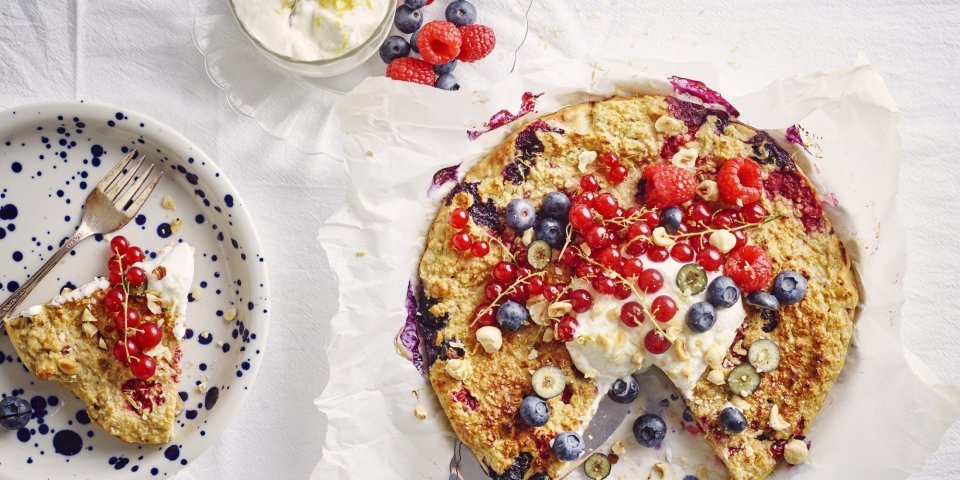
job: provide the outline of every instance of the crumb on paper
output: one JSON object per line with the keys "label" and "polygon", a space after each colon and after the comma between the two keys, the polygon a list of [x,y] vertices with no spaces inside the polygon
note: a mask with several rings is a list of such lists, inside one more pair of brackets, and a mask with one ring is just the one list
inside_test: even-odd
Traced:
{"label": "crumb on paper", "polygon": [[421,420],[425,420],[427,416],[427,412],[423,406],[419,404],[415,406],[414,410],[414,414],[417,418]]}
{"label": "crumb on paper", "polygon": [[202,295],[202,290],[198,287],[194,287],[191,293],[191,295],[194,300],[195,301],[199,301]]}
{"label": "crumb on paper", "polygon": [[625,454],[626,450],[624,442],[620,440],[618,440],[612,445],[612,450],[614,454],[621,455],[621,456]]}
{"label": "crumb on paper", "polygon": [[362,257],[366,256],[368,252],[364,249],[358,249],[355,253],[356,256],[358,257]]}
{"label": "crumb on paper", "polygon": [[198,393],[205,393],[207,389],[206,383],[201,381],[197,386],[196,389]]}
{"label": "crumb on paper", "polygon": [[173,220],[170,224],[171,232],[176,232],[182,227],[183,223],[182,219],[178,217]]}
{"label": "crumb on paper", "polygon": [[172,211],[176,209],[176,206],[173,200],[170,196],[164,196],[161,202],[161,206],[165,209],[170,210]]}
{"label": "crumb on paper", "polygon": [[210,338],[211,337],[211,333],[207,331],[203,331],[199,334],[199,338],[204,339]]}
{"label": "crumb on paper", "polygon": [[224,321],[229,322],[235,320],[237,316],[237,312],[236,308],[230,308],[224,313],[223,317]]}
{"label": "crumb on paper", "polygon": [[372,151],[368,150],[365,153],[366,157],[371,158],[375,155],[374,154]]}
{"label": "crumb on paper", "polygon": [[667,465],[663,463],[656,463],[652,468],[647,480],[660,480],[666,478],[667,473],[668,469]]}

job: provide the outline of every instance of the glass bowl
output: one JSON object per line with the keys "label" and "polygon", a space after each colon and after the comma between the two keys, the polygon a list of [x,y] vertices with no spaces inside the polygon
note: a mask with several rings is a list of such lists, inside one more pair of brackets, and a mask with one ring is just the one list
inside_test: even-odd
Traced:
{"label": "glass bowl", "polygon": [[247,30],[236,11],[235,0],[230,0],[229,5],[235,21],[244,35],[254,46],[257,51],[274,63],[301,76],[312,77],[330,77],[342,74],[354,69],[363,63],[376,53],[391,30],[396,9],[388,6],[386,14],[372,34],[367,40],[350,50],[334,58],[312,61],[303,61],[280,54],[271,50],[265,46]]}

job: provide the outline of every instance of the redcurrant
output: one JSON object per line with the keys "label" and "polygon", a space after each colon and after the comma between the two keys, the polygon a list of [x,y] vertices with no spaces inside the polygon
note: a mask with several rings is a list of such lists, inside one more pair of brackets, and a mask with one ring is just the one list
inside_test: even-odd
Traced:
{"label": "redcurrant", "polygon": [[651,305],[651,311],[655,319],[660,322],[666,322],[671,320],[676,315],[677,309],[676,302],[670,297],[662,294],[654,299]]}
{"label": "redcurrant", "polygon": [[489,308],[489,304],[482,304],[476,308],[474,313],[476,325],[479,327],[486,326],[491,326],[496,324],[494,308]]}
{"label": "redcurrant", "polygon": [[121,363],[126,364],[129,362],[129,358],[140,354],[141,351],[138,345],[131,339],[129,339],[125,342],[121,337],[115,344],[113,348],[113,353],[116,359]]}
{"label": "redcurrant", "polygon": [[503,261],[495,265],[492,272],[495,279],[502,284],[508,284],[513,282],[517,277],[517,268],[514,264]]}
{"label": "redcurrant", "polygon": [[659,246],[655,246],[648,249],[646,253],[649,259],[654,262],[663,262],[669,257],[669,253],[667,249]]}
{"label": "redcurrant", "polygon": [[644,271],[637,277],[637,286],[646,293],[653,293],[657,291],[662,287],[664,279],[662,274],[657,270],[653,269],[649,269]]}
{"label": "redcurrant", "polygon": [[569,301],[574,311],[580,313],[584,312],[590,309],[593,303],[592,295],[586,289],[577,289],[570,292]]}
{"label": "redcurrant", "polygon": [[567,342],[573,340],[578,323],[575,317],[568,314],[561,318],[557,326],[557,338],[562,342]]}
{"label": "redcurrant", "polygon": [[598,195],[593,203],[594,207],[599,214],[606,218],[610,218],[614,217],[619,206],[617,199],[611,193],[602,193]]}
{"label": "redcurrant", "polygon": [[125,237],[121,235],[117,235],[111,239],[110,244],[110,250],[113,255],[121,255],[125,254],[130,245],[129,241]]}
{"label": "redcurrant", "polygon": [[717,271],[723,263],[723,258],[721,253],[715,248],[711,246],[706,246],[699,251],[697,255],[697,263],[703,267],[706,271]]}
{"label": "redcurrant", "polygon": [[116,328],[122,332],[123,331],[128,328],[136,328],[140,322],[140,316],[138,312],[132,308],[128,308],[126,312],[120,311],[115,314],[115,322]]}
{"label": "redcurrant", "polygon": [[453,248],[459,252],[465,252],[472,247],[472,240],[469,234],[465,232],[459,232],[454,234],[451,241]]}
{"label": "redcurrant", "polygon": [[156,364],[152,357],[141,355],[136,357],[131,358],[130,369],[131,373],[137,378],[143,380],[148,379],[154,375],[156,371]]}
{"label": "redcurrant", "polygon": [[597,260],[606,267],[614,270],[619,269],[621,257],[620,251],[613,247],[606,247],[599,252]]}
{"label": "redcurrant", "polygon": [[641,304],[635,301],[627,302],[622,305],[620,313],[620,320],[625,325],[632,328],[639,326],[645,319],[643,308]]}
{"label": "redcurrant", "polygon": [[621,300],[624,300],[630,297],[633,293],[631,287],[625,283],[621,282],[616,284],[616,288],[614,293],[614,297]]}
{"label": "redcurrant", "polygon": [[466,227],[468,223],[469,217],[468,213],[464,209],[460,208],[456,208],[452,210],[450,217],[450,225],[456,229],[462,229]]}
{"label": "redcurrant", "polygon": [[627,277],[632,278],[638,277],[643,270],[643,265],[642,260],[638,257],[632,257],[625,260],[622,270],[622,274]]}
{"label": "redcurrant", "polygon": [[130,267],[126,272],[125,276],[129,284],[134,287],[142,285],[146,280],[146,275],[144,271],[139,267]]}
{"label": "redcurrant", "polygon": [[501,295],[504,290],[504,286],[496,282],[487,284],[484,290],[486,298],[492,301],[496,299]]}
{"label": "redcurrant", "polygon": [[755,202],[744,207],[739,212],[743,221],[746,223],[760,223],[766,216],[766,211],[759,202]]}
{"label": "redcurrant", "polygon": [[114,313],[118,312],[123,308],[123,304],[125,300],[125,294],[123,290],[118,288],[114,288],[109,290],[105,293],[102,301],[105,309],[109,312]]}
{"label": "redcurrant", "polygon": [[479,258],[486,256],[489,252],[490,248],[488,242],[481,240],[473,243],[471,249],[471,253],[475,256]]}
{"label": "redcurrant", "polygon": [[661,354],[667,351],[671,345],[670,341],[660,332],[656,330],[651,330],[645,335],[644,342],[644,346],[650,353],[657,354]]}
{"label": "redcurrant", "polygon": [[134,336],[134,342],[144,351],[148,351],[160,343],[162,334],[160,329],[155,322],[146,322],[138,326],[136,334]]}
{"label": "redcurrant", "polygon": [[591,210],[588,206],[581,203],[582,204],[577,204],[572,207],[568,215],[569,223],[578,231],[585,231],[594,225],[593,220],[593,214]]}
{"label": "redcurrant", "polygon": [[142,249],[136,246],[132,246],[127,249],[123,259],[126,265],[132,265],[143,261],[144,257],[144,253]]}
{"label": "redcurrant", "polygon": [[670,250],[670,256],[680,263],[688,263],[693,261],[695,254],[693,248],[689,245],[685,243],[675,243]]}
{"label": "redcurrant", "polygon": [[628,174],[628,170],[625,166],[621,165],[616,165],[609,168],[607,175],[607,179],[613,184],[619,184],[624,181]]}
{"label": "redcurrant", "polygon": [[599,184],[596,178],[593,175],[589,174],[584,176],[580,179],[580,185],[583,191],[588,192],[595,192],[599,189]]}

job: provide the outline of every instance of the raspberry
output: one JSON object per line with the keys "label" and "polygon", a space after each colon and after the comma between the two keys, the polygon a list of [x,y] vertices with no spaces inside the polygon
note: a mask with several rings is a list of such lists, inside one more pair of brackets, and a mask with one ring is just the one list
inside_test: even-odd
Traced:
{"label": "raspberry", "polygon": [[424,25],[420,31],[416,40],[418,51],[423,59],[428,63],[435,65],[445,64],[456,58],[461,51],[461,33],[453,23],[440,20],[435,20]]}
{"label": "raspberry", "polygon": [[430,65],[422,60],[410,57],[402,57],[393,60],[389,65],[386,72],[386,76],[392,79],[433,86],[437,76]]}
{"label": "raspberry", "polygon": [[743,291],[748,292],[761,290],[770,282],[772,275],[772,264],[764,250],[756,246],[748,245],[732,251],[724,263],[724,273],[732,279]]}
{"label": "raspberry", "polygon": [[475,62],[487,56],[494,48],[496,44],[496,38],[492,28],[483,25],[471,24],[460,27],[460,31],[462,38],[462,43],[459,54],[457,58],[462,61],[468,63]]}
{"label": "raspberry", "polygon": [[734,158],[724,161],[717,176],[717,180],[720,199],[726,203],[739,206],[743,206],[758,201],[761,196],[763,183],[761,167],[754,160],[742,158]]}
{"label": "raspberry", "polygon": [[667,207],[679,205],[692,199],[694,195],[697,183],[693,175],[684,169],[670,164],[657,164],[648,166],[643,170],[642,177],[646,181],[645,192],[645,201],[648,206],[662,209]]}

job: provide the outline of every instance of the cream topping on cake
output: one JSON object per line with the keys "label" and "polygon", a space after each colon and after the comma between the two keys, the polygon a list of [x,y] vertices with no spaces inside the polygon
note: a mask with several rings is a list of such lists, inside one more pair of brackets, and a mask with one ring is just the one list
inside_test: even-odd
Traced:
{"label": "cream topping on cake", "polygon": [[[624,300],[619,300],[611,296],[598,294],[586,281],[576,280],[572,288],[588,289],[595,299],[591,309],[577,315],[578,326],[574,340],[565,344],[576,367],[587,377],[592,379],[601,391],[606,391],[615,380],[655,366],[663,370],[686,398],[690,398],[694,387],[708,367],[707,352],[717,348],[724,352],[728,349],[745,317],[742,299],[729,308],[717,308],[717,323],[706,332],[698,333],[686,326],[685,317],[688,310],[695,303],[706,300],[706,290],[694,296],[680,290],[676,282],[677,275],[683,264],[671,258],[658,263],[644,257],[645,267],[658,269],[664,277],[663,285],[659,291],[647,295],[647,302],[642,302],[635,294]],[[677,312],[672,321],[657,324],[675,340],[673,347],[661,354],[652,354],[643,347],[644,337],[653,327],[654,319],[647,319],[637,327],[631,328],[619,320],[620,307],[626,302],[633,301],[648,304],[659,295],[668,295],[676,301]],[[717,272],[707,272],[708,283],[721,274]]]}
{"label": "cream topping on cake", "polygon": [[[184,317],[188,301],[188,296],[192,288],[194,273],[194,248],[186,243],[172,243],[162,248],[153,259],[136,264],[146,272],[148,281],[147,286],[148,290],[156,291],[162,299],[172,302],[174,311],[177,315],[176,324],[174,331],[178,338],[182,339],[185,332]],[[163,267],[161,272],[157,267]]]}

